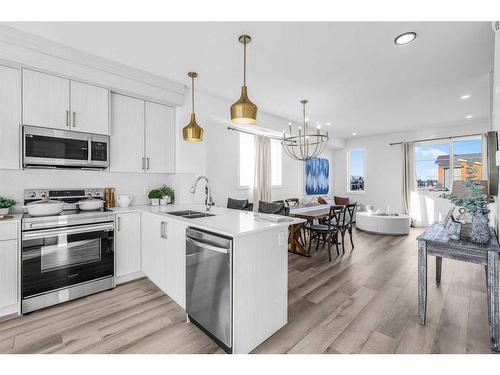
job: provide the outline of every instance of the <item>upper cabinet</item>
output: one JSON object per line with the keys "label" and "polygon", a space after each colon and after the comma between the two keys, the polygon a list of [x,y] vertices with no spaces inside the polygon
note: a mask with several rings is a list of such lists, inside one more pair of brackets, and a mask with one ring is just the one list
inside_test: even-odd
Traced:
{"label": "upper cabinet", "polygon": [[116,172],[174,173],[175,163],[175,110],[171,107],[134,98],[118,94],[111,93],[111,147],[110,170]]}
{"label": "upper cabinet", "polygon": [[145,102],[145,123],[146,127],[145,132],[146,137],[145,150],[147,172],[156,173],[174,173],[175,164],[174,159],[175,135],[175,112],[174,108],[150,102]]}
{"label": "upper cabinet", "polygon": [[53,75],[41,73],[23,68],[23,124],[30,125],[70,130],[70,81]]}
{"label": "upper cabinet", "polygon": [[20,156],[19,124],[20,126],[20,71],[17,69],[0,65],[0,157],[0,169],[18,169],[20,165],[19,160]]}
{"label": "upper cabinet", "polygon": [[75,81],[71,81],[71,118],[72,130],[101,134],[108,134],[109,110],[109,90],[99,87]]}
{"label": "upper cabinet", "polygon": [[109,91],[106,89],[56,76],[27,69],[23,69],[23,124],[37,126],[102,134],[108,134],[109,110]]}

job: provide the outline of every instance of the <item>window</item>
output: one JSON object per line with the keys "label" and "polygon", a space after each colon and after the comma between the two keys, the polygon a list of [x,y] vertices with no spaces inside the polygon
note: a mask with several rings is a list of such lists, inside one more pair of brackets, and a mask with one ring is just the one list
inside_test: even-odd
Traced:
{"label": "window", "polygon": [[364,150],[349,150],[348,153],[348,182],[347,180],[348,187],[348,191],[353,192],[361,192],[365,191],[365,154]]}
{"label": "window", "polygon": [[[254,136],[250,134],[240,133],[239,144],[239,188],[252,188],[254,179],[255,157],[255,151]],[[272,186],[277,187],[282,185],[282,152],[280,140],[271,139],[271,164]]]}
{"label": "window", "polygon": [[[422,142],[415,145],[415,166],[416,170],[417,184],[419,191],[444,191],[451,190],[453,181],[462,180],[466,180],[466,168],[468,162],[472,162],[478,179],[483,178],[483,163],[482,140],[480,136],[476,137],[458,138],[453,138],[448,141],[432,142]],[[452,159],[449,155],[453,155]]]}
{"label": "window", "polygon": [[272,182],[272,186],[282,186],[282,156],[281,151],[282,153],[281,143],[279,140],[271,139],[271,164]]}
{"label": "window", "polygon": [[239,151],[239,183],[240,187],[253,187],[254,173],[255,157],[254,136],[249,134],[243,133],[239,133],[240,137],[239,142],[240,146]]}
{"label": "window", "polygon": [[448,143],[421,143],[416,145],[415,146],[415,169],[417,180],[417,186],[420,191],[440,191],[448,189],[450,181],[449,176],[449,162],[450,148]]}

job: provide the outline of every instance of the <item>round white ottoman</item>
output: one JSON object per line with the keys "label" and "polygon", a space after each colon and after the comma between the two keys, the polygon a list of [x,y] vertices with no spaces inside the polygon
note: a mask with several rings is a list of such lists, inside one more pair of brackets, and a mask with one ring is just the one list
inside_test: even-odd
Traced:
{"label": "round white ottoman", "polygon": [[364,212],[358,212],[356,215],[356,228],[370,233],[390,235],[406,235],[409,233],[410,223],[410,219],[408,215],[404,214],[394,214],[390,215],[384,214],[379,214]]}

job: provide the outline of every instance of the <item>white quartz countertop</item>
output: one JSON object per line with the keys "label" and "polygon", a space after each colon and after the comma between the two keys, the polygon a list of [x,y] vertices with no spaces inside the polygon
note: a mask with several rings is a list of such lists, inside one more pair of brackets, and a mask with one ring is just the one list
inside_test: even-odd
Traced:
{"label": "white quartz countertop", "polygon": [[21,213],[9,213],[8,216],[12,216],[12,218],[4,220],[0,220],[0,225],[3,223],[20,222],[22,218],[23,214]]}
{"label": "white quartz countertop", "polygon": [[205,206],[193,204],[187,205],[175,205],[160,206],[142,205],[123,207],[115,207],[111,209],[116,213],[137,212],[144,212],[167,217],[172,220],[176,220],[187,224],[191,226],[233,237],[247,234],[254,233],[305,222],[305,220],[288,217],[285,218],[290,221],[276,222],[263,221],[261,217],[267,215],[257,214],[252,212],[236,210],[218,207],[212,207],[209,213],[215,216],[193,219],[183,218],[179,216],[169,215],[169,212],[188,210],[202,212],[206,212]]}

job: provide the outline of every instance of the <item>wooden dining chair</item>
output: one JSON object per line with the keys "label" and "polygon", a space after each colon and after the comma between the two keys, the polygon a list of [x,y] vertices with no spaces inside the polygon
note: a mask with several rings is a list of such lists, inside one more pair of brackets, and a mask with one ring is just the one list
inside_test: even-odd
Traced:
{"label": "wooden dining chair", "polygon": [[349,233],[352,249],[354,249],[354,246],[352,234],[352,225],[355,218],[355,214],[357,206],[356,202],[351,204],[346,204],[343,209],[343,212],[340,219],[336,222],[338,223],[336,226],[341,236],[342,246],[342,250],[345,254],[345,233],[347,232]]}
{"label": "wooden dining chair", "polygon": [[299,206],[300,202],[298,198],[288,198],[290,199],[285,199],[285,203],[290,207],[292,207]]}
{"label": "wooden dining chair", "polygon": [[316,240],[316,251],[318,251],[320,241],[323,241],[323,245],[322,248],[324,248],[325,244],[328,244],[328,249],[329,261],[331,262],[332,259],[331,254],[331,247],[333,243],[335,243],[337,254],[340,255],[339,250],[337,238],[338,238],[339,227],[337,225],[340,221],[344,210],[344,206],[331,206],[329,212],[328,219],[322,224],[314,224],[310,225],[309,230],[310,234],[309,243],[309,247],[308,251],[310,254],[311,245],[313,240]]}

